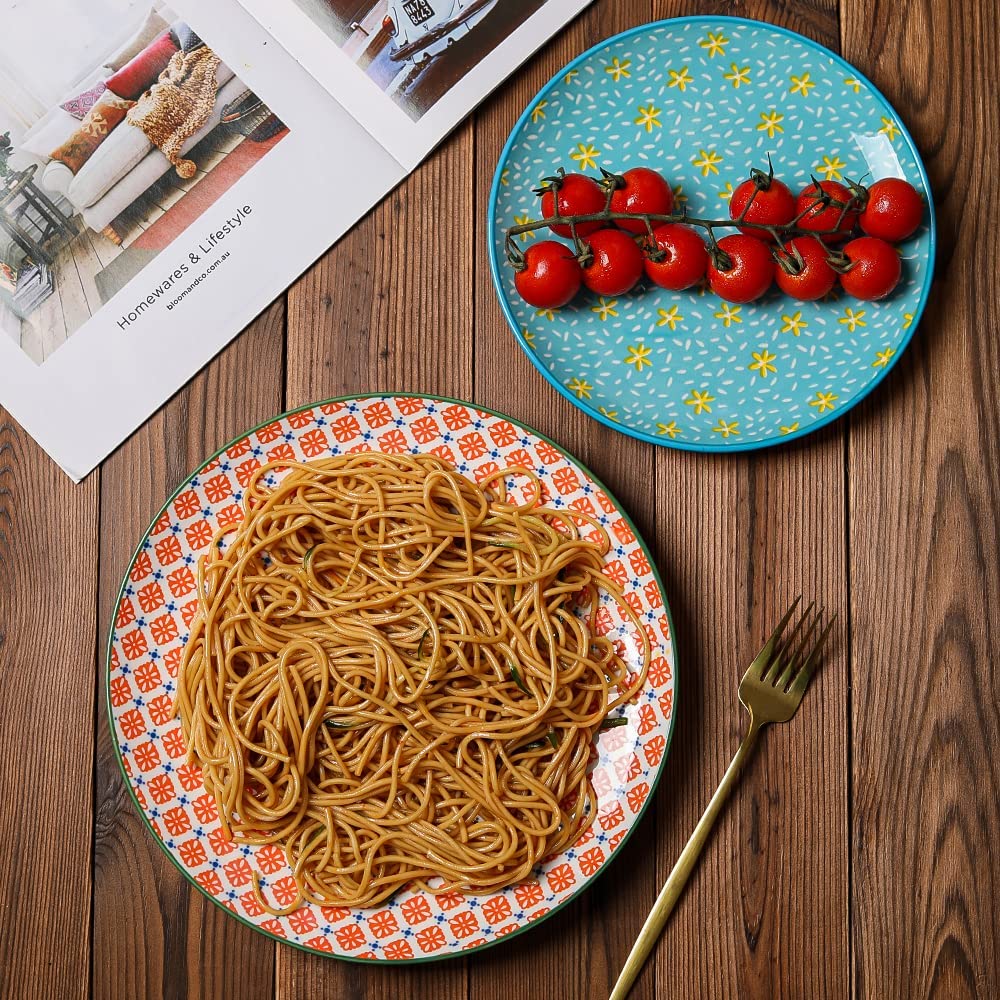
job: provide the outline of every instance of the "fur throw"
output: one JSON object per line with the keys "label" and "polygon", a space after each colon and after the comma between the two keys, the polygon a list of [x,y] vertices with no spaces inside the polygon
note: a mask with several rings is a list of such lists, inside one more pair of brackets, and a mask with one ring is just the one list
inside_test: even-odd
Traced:
{"label": "fur throw", "polygon": [[128,122],[142,130],[153,145],[159,148],[174,166],[179,176],[184,179],[193,177],[197,168],[193,161],[182,158],[181,151],[185,143],[206,124],[214,108],[217,92],[216,75],[220,60],[209,48],[203,47],[189,52],[177,51],[157,81],[140,99],[128,115]]}

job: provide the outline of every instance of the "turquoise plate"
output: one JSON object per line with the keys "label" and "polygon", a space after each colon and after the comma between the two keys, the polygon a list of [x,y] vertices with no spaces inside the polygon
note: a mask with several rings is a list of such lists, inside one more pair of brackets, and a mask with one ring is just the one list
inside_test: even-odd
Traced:
{"label": "turquoise plate", "polygon": [[[701,16],[657,22],[611,38],[576,59],[545,86],[517,122],[500,159],[491,193],[489,244],[492,274],[508,322],[533,363],[557,390],[598,421],[646,441],[697,451],[726,451],[767,447],[808,433],[833,421],[871,392],[903,352],[924,308],[931,287],[936,229],[927,176],[910,135],[884,97],[849,64],[822,46],[787,30],[745,19]],[[646,286],[618,299],[600,299],[587,293],[562,310],[546,313],[527,306],[514,292],[513,271],[504,258],[504,229],[541,214],[533,189],[559,166],[596,175],[602,166],[617,172],[643,164],[663,171],[693,216],[726,217],[730,192],[754,165],[765,167],[770,152],[778,175],[796,191],[814,174],[822,178],[903,176],[921,190],[928,206],[923,227],[901,247],[905,274],[899,289],[884,303],[864,303],[839,293],[815,303],[798,303],[774,290],[756,304],[731,307],[707,291],[673,292]]]}

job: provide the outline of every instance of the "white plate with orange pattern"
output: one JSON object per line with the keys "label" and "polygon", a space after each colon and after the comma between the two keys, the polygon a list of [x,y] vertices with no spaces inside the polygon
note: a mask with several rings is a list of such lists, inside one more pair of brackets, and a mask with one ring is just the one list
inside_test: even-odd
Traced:
{"label": "white plate with orange pattern", "polygon": [[[108,645],[107,698],[112,731],[128,789],[153,837],[184,876],[218,905],[259,932],[308,951],[354,961],[416,963],[486,948],[554,913],[585,889],[611,862],[651,801],[669,746],[674,723],[675,663],[670,614],[652,557],[618,502],[587,469],[544,436],[500,414],[447,398],[381,395],[329,400],[286,413],[249,431],[213,455],[171,495],[139,545],[123,581]],[[295,879],[280,847],[252,847],[227,841],[196,764],[186,762],[185,739],[172,710],[178,667],[196,607],[196,564],[221,526],[243,519],[242,492],[256,467],[271,461],[308,460],[359,451],[432,453],[445,458],[473,480],[510,465],[535,468],[552,506],[578,509],[599,519],[612,541],[604,572],[618,583],[648,632],[653,651],[645,687],[626,709],[629,724],[599,734],[592,779],[599,803],[593,824],[570,849],[543,862],[528,881],[487,897],[404,889],[380,907],[353,909],[305,904],[287,916],[275,917],[261,910],[251,887],[254,870],[278,906],[295,899]],[[639,670],[639,643],[611,600],[597,614],[598,631],[616,637],[630,669]]]}

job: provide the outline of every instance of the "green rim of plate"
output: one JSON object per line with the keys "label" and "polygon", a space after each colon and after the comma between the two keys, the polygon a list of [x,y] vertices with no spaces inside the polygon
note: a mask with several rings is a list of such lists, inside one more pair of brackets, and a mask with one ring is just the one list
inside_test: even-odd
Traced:
{"label": "green rim of plate", "polygon": [[369,959],[323,951],[279,936],[249,921],[226,906],[211,894],[184,869],[151,825],[145,810],[139,803],[117,748],[118,742],[110,696],[111,656],[116,628],[112,617],[106,649],[104,690],[107,717],[120,773],[129,796],[145,827],[158,846],[186,881],[229,917],[275,942],[317,956],[356,964],[389,967],[433,963],[475,954],[517,937],[547,920],[576,900],[598,880],[620,855],[622,849],[640,824],[653,800],[671,748],[676,722],[678,689],[678,661],[674,622],[657,564],[642,535],[618,499],[590,469],[557,443],[528,425],[501,412],[468,401],[442,395],[404,392],[376,392],[332,397],[292,408],[263,421],[225,443],[186,476],[153,517],[130,559],[117,594],[115,608],[121,602],[132,569],[151,530],[192,478],[204,467],[245,437],[276,421],[306,410],[328,404],[403,397],[468,406],[513,423],[553,447],[587,474],[596,485],[604,491],[635,535],[637,542],[649,561],[653,577],[662,595],[670,632],[670,655],[674,686],[674,700],[665,749],[644,804],[610,860],[586,883],[565,900],[534,921],[529,922],[501,938],[486,942],[475,948],[410,959]]}

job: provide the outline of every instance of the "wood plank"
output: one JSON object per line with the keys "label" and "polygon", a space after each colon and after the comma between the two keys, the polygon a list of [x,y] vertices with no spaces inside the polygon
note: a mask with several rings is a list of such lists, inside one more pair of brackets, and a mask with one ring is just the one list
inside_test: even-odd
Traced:
{"label": "wood plank", "polygon": [[[93,996],[103,998],[212,997],[223,996],[265,1000],[273,995],[273,945],[208,901],[185,880],[155,843],[128,797],[105,716],[103,647],[98,669],[100,707],[96,759],[93,927]],[[102,465],[99,635],[106,636],[121,580],[136,543],[165,498],[196,465],[234,436],[281,410],[284,339],[284,304],[279,300]]]}
{"label": "wood plank", "polygon": [[88,996],[92,758],[94,723],[93,661],[97,636],[95,620],[99,475],[93,475],[77,487],[0,408],[0,687],[4,691],[0,703],[0,785],[6,792],[0,811],[0,869],[3,886],[0,910],[0,996],[44,1000],[53,997],[82,1000]]}
{"label": "wood plank", "polygon": [[95,281],[96,274],[100,272],[105,266],[98,257],[92,245],[90,236],[85,229],[70,244],[78,274],[87,304],[92,315],[100,310],[102,303]]}
{"label": "wood plank", "polygon": [[[621,0],[614,4],[598,3],[532,61],[477,115],[476,354],[476,399],[526,422],[568,449],[608,484],[650,542],[655,538],[654,447],[631,439],[591,420],[547,386],[518,347],[500,310],[483,249],[489,192],[496,164],[511,128],[536,91],[568,61],[601,39],[651,19],[650,0]],[[470,966],[470,1000],[551,997],[606,997],[654,899],[656,820],[651,810],[604,876],[578,899],[515,942],[498,946]],[[656,997],[651,965],[632,993],[636,999]],[[661,788],[659,799],[661,807],[670,791]]]}
{"label": "wood plank", "polygon": [[123,252],[123,248],[110,240],[101,233],[91,230],[81,221],[81,233],[79,239],[88,239],[92,248],[102,267],[106,267],[118,256]]}
{"label": "wood plank", "polygon": [[[843,422],[800,443],[755,454],[703,456],[664,449],[658,453],[658,558],[666,573],[681,655],[677,728],[665,777],[657,852],[657,882],[664,880],[722,776],[745,730],[746,718],[737,701],[738,678],[793,597],[800,593],[847,617]],[[793,723],[767,731],[656,951],[657,997],[678,998],[690,996],[783,998],[848,997],[850,960],[847,807],[848,670],[846,628],[839,625],[824,669]],[[739,12],[793,28],[836,48],[837,7],[833,0],[807,6],[753,1]],[[657,17],[715,11],[719,5],[655,0]]]}
{"label": "wood plank", "polygon": [[56,279],[60,294],[60,305],[62,310],[67,340],[91,317],[92,312],[84,286],[84,276],[81,276],[76,259],[75,249],[76,239],[61,250],[57,262],[58,268]]}
{"label": "wood plank", "polygon": [[1000,165],[995,139],[1000,132],[1000,109],[994,95],[991,47],[967,43],[976,37],[994,37],[1000,10],[995,2],[955,5],[942,0],[918,6],[844,0],[842,24],[845,54],[885,93],[925,156],[938,211],[940,245],[930,307],[899,367],[852,418],[849,450],[854,694],[854,789],[853,875],[856,920],[855,990],[858,998],[995,998],[1000,976],[1000,854],[1000,783],[996,629],[1000,590],[997,557],[1000,512],[997,447],[1000,418],[996,275],[1000,260],[995,176]]}
{"label": "wood plank", "polygon": [[[473,299],[470,238],[457,237],[453,251],[441,252],[444,236],[462,219],[472,230],[473,133],[466,125],[293,287],[289,294],[287,404],[291,407],[333,395],[383,390],[441,393],[464,398],[472,396]],[[287,948],[277,949],[277,995],[282,1000],[350,996],[418,1000],[466,1000],[466,962],[462,959],[424,966],[418,976],[406,968],[349,966]]]}

